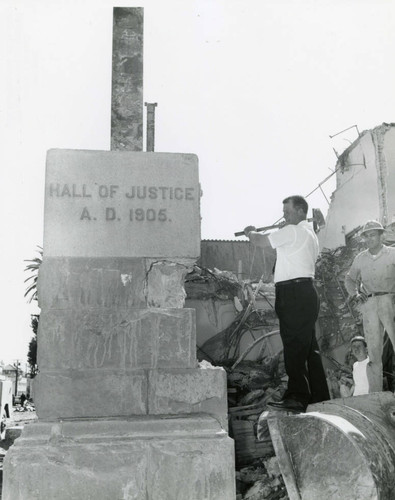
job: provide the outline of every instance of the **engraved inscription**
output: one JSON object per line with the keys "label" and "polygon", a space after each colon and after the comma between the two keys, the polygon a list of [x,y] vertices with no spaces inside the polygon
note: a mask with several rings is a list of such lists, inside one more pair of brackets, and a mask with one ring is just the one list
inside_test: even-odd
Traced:
{"label": "engraved inscription", "polygon": [[[196,201],[196,189],[192,187],[170,186],[122,186],[115,184],[103,184],[95,183],[91,185],[74,183],[49,183],[48,194],[53,201],[62,200],[85,199],[84,205],[79,211],[79,220],[83,222],[93,222],[99,220],[110,222],[125,220],[131,223],[151,222],[168,223],[172,222],[171,213],[172,206],[176,210],[182,210],[181,204]],[[102,200],[112,199],[115,206],[101,207]],[[92,206],[85,203],[92,201]],[[97,201],[101,202],[98,207]]]}
{"label": "engraved inscription", "polygon": [[132,199],[136,198],[141,199],[158,199],[167,200],[165,199],[174,200],[194,200],[194,188],[188,187],[184,188],[180,187],[162,186],[132,186],[130,190],[126,193],[126,197]]}
{"label": "engraved inscription", "polygon": [[79,185],[75,184],[69,184],[51,183],[49,187],[49,193],[50,197],[59,197],[80,198],[80,197],[87,198],[91,198],[93,194],[89,193],[89,192],[86,184]]}

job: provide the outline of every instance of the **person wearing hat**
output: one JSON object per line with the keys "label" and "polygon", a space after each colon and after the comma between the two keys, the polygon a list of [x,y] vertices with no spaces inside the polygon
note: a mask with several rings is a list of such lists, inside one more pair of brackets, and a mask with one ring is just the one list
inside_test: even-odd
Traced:
{"label": "person wearing hat", "polygon": [[363,395],[369,393],[370,368],[371,366],[370,360],[368,356],[367,344],[365,338],[362,336],[356,336],[351,339],[351,352],[356,360],[353,365],[353,372],[352,374],[353,380],[350,387],[348,387],[349,382],[347,378],[343,376],[340,380],[340,392],[343,397]]}
{"label": "person wearing hat", "polygon": [[345,278],[345,286],[350,297],[358,303],[362,314],[364,334],[371,364],[371,376],[369,392],[377,392],[383,390],[382,359],[384,331],[386,331],[395,349],[395,309],[394,305],[395,283],[395,248],[384,245],[383,240],[384,228],[378,221],[370,220],[364,225],[361,234],[366,242],[367,248],[356,256]]}

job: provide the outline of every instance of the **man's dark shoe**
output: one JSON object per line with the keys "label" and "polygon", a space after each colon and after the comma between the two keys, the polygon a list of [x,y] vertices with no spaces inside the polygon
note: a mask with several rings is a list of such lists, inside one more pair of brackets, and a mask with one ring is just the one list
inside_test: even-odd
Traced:
{"label": "man's dark shoe", "polygon": [[268,402],[267,404],[271,407],[278,410],[291,411],[303,413],[306,411],[306,405],[302,402],[291,399],[284,399],[284,400],[277,402]]}

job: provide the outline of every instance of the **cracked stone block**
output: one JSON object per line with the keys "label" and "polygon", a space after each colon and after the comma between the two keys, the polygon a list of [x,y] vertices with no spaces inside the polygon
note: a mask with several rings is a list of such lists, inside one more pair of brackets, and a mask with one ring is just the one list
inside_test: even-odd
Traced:
{"label": "cracked stone block", "polygon": [[146,307],[146,259],[142,258],[117,259],[113,258],[46,258],[40,266],[38,284],[38,292],[39,306],[43,309],[55,308],[60,309],[72,308],[77,309],[89,307]]}
{"label": "cracked stone block", "polygon": [[41,369],[51,370],[62,369],[88,370],[93,369],[132,369],[164,367],[196,367],[196,350],[195,309],[135,309],[119,308],[103,309],[86,308],[74,310],[50,310],[41,312],[38,336],[38,364]]}
{"label": "cracked stone block", "polygon": [[53,372],[45,371],[39,373],[34,380],[33,388],[37,414],[40,419],[50,419],[98,417],[112,417],[132,415],[143,415],[147,413],[147,373],[142,370],[129,371],[115,370],[65,370]]}
{"label": "cracked stone block", "polygon": [[76,309],[91,307],[143,307],[184,308],[186,294],[184,284],[185,275],[192,269],[195,259],[185,259],[152,261],[153,259],[139,258],[57,258],[45,258],[40,267],[38,283],[38,292],[39,306],[44,309],[52,308],[61,309],[71,308]]}
{"label": "cracked stone block", "polygon": [[147,301],[148,307],[167,307],[182,308],[185,302],[186,294],[184,287],[184,279],[187,273],[191,271],[194,261],[190,260],[183,263],[179,261],[177,262],[166,261],[152,262],[147,273]]}
{"label": "cracked stone block", "polygon": [[206,413],[215,416],[227,430],[227,398],[226,371],[221,367],[210,366],[209,368],[184,369],[161,369],[149,371],[148,413],[151,415],[174,414]]}

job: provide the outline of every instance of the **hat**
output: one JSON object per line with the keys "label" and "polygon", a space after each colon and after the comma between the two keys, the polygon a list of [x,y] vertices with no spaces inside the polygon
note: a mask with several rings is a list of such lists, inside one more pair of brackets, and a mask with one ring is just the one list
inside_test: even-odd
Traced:
{"label": "hat", "polygon": [[362,235],[364,233],[371,230],[377,230],[382,232],[386,231],[385,230],[381,223],[377,221],[373,220],[369,220],[371,221],[366,222],[360,234]]}
{"label": "hat", "polygon": [[350,344],[351,344],[356,341],[362,341],[366,347],[367,345],[365,338],[362,336],[358,335],[358,336],[353,337],[350,342]]}

